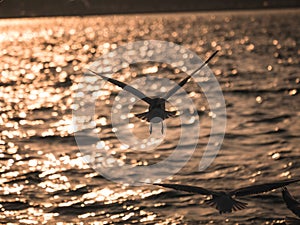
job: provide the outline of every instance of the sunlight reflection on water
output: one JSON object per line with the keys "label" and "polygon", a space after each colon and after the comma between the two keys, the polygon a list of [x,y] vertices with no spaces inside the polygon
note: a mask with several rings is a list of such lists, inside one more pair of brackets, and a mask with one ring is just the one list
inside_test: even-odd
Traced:
{"label": "sunlight reflection on water", "polygon": [[[0,223],[49,224],[85,223],[102,224],[128,223],[133,224],[251,224],[254,219],[256,224],[269,224],[289,214],[276,193],[265,199],[254,199],[248,209],[228,216],[227,221],[213,210],[198,204],[203,198],[150,186],[136,187],[121,186],[108,181],[91,169],[86,163],[87,159],[79,152],[72,133],[80,127],[73,127],[72,111],[80,106],[74,104],[75,90],[79,87],[83,69],[97,58],[122,44],[136,40],[158,39],[182,44],[204,58],[215,49],[221,50],[220,55],[213,60],[211,66],[223,89],[227,103],[229,121],[226,138],[221,151],[214,164],[203,173],[197,173],[196,167],[210,131],[209,119],[213,117],[201,92],[196,89],[193,80],[185,87],[198,109],[201,125],[200,138],[195,156],[181,172],[170,178],[172,182],[203,185],[209,188],[217,188],[228,183],[236,187],[246,183],[285,177],[293,177],[299,173],[299,85],[298,68],[300,51],[299,44],[299,11],[284,11],[280,12],[231,12],[227,13],[121,16],[74,18],[49,18],[0,20],[0,109],[0,174],[0,206]],[[177,142],[178,121],[168,121],[169,139],[154,151],[135,153],[128,145],[118,143],[111,128],[110,109],[114,97],[120,90],[106,83],[104,90],[93,89],[93,97],[98,99],[95,133],[101,135],[101,141],[97,142],[96,148],[110,151],[118,158],[117,162],[139,166],[158,162],[169,155]],[[184,74],[168,65],[152,63],[141,65],[132,65],[114,74],[124,81],[130,81],[147,73],[167,77],[177,82]],[[129,128],[135,130],[142,137],[148,133],[148,124],[137,121],[132,112],[144,109],[144,105],[138,103],[129,116],[131,120]],[[290,186],[294,194],[300,196],[297,186]],[[194,117],[187,122],[193,123]],[[162,87],[161,92],[167,91]]]}

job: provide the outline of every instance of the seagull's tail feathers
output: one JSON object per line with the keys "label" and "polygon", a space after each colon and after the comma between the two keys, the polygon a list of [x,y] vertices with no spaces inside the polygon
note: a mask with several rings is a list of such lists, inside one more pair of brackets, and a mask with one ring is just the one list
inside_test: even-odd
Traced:
{"label": "seagull's tail feathers", "polygon": [[213,200],[215,199],[207,199],[206,201],[205,199],[205,204],[211,207],[217,207],[217,203]]}
{"label": "seagull's tail feathers", "polygon": [[135,116],[143,120],[145,120],[149,122],[149,116],[148,118],[149,112],[145,112],[143,113],[135,114]]}
{"label": "seagull's tail feathers", "polygon": [[[177,111],[165,111],[163,115],[161,115],[162,119],[164,120],[164,119],[176,117],[176,115]],[[149,122],[150,122],[150,118],[148,110],[147,112],[136,114],[134,115],[137,117],[143,120],[145,120]]]}
{"label": "seagull's tail feathers", "polygon": [[207,204],[207,205],[215,208],[220,211],[219,212],[220,214],[227,213],[231,213],[232,211],[236,211],[244,209],[247,207],[247,203],[242,202],[237,200],[232,199],[233,203],[232,202],[232,207],[225,207],[219,206],[217,202],[213,199],[208,199],[210,200],[205,200],[205,204]]}
{"label": "seagull's tail feathers", "polygon": [[171,118],[176,117],[176,115],[177,111],[166,111],[166,118]]}
{"label": "seagull's tail feathers", "polygon": [[233,210],[236,211],[244,209],[247,207],[247,203],[245,203],[240,201],[234,200]]}

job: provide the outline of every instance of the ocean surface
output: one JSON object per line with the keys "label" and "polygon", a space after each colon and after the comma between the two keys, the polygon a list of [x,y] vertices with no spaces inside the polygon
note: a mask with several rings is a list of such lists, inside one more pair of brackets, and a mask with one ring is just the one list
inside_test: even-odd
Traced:
{"label": "ocean surface", "polygon": [[[220,215],[217,210],[202,204],[206,197],[143,184],[134,186],[108,179],[93,169],[87,162],[96,157],[99,162],[102,158],[96,152],[105,150],[120,164],[129,165],[133,168],[155,164],[167,158],[177,146],[180,135],[179,117],[166,120],[166,134],[156,147],[147,151],[141,151],[119,141],[111,121],[111,107],[121,89],[109,84],[103,85],[97,93],[95,128],[91,131],[98,136],[96,149],[89,159],[85,152],[79,149],[74,137],[73,111],[79,106],[74,102],[86,68],[103,55],[122,45],[135,41],[154,40],[173,42],[195,52],[203,61],[217,49],[219,54],[208,64],[221,86],[225,100],[227,124],[225,137],[217,157],[207,169],[199,172],[198,165],[210,135],[212,113],[202,92],[193,78],[183,87],[196,108],[200,129],[199,138],[190,140],[196,143],[196,149],[184,167],[170,176],[162,178],[159,182],[196,185],[212,189],[233,189],[257,183],[277,181],[296,177],[300,175],[300,32],[300,10],[278,10],[273,11],[256,11],[195,13],[111,16],[41,18],[23,19],[4,19],[0,21],[0,197],[0,223],[5,224],[246,224],[284,224],[284,216],[293,216],[282,200],[280,190],[240,199],[248,203],[248,208],[234,213]],[[155,62],[131,64],[111,75],[125,82],[130,82],[149,73],[151,77],[166,78],[178,83],[187,74],[169,65]],[[143,140],[149,136],[149,124],[132,117],[128,129]],[[295,183],[288,188],[296,198],[300,199],[300,184]],[[133,113],[146,111],[146,104],[138,103]],[[160,127],[154,126],[155,133],[160,133]],[[118,173],[112,165],[110,173]],[[149,175],[145,172],[144,177],[146,182]],[[189,147],[188,141],[184,146]]]}

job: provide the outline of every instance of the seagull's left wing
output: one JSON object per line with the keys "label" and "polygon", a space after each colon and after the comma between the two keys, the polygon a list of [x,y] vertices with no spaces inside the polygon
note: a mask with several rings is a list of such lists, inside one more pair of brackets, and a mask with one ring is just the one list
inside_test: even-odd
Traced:
{"label": "seagull's left wing", "polygon": [[282,191],[282,196],[286,204],[288,209],[290,209],[293,213],[299,217],[300,217],[300,202],[299,202],[289,193],[288,189],[284,187]]}
{"label": "seagull's left wing", "polygon": [[291,179],[293,180],[288,180],[277,182],[254,185],[242,188],[237,189],[230,192],[231,195],[237,196],[241,196],[258,194],[266,192],[282,187],[286,186],[293,183],[298,182],[300,181],[300,179]]}
{"label": "seagull's left wing", "polygon": [[123,89],[131,93],[140,99],[144,101],[150,105],[152,103],[152,99],[151,98],[147,96],[143,93],[135,88],[127,84],[122,82],[105,76],[100,73],[96,73],[96,72],[89,69],[87,69],[91,72],[99,76],[103,79],[122,88]]}

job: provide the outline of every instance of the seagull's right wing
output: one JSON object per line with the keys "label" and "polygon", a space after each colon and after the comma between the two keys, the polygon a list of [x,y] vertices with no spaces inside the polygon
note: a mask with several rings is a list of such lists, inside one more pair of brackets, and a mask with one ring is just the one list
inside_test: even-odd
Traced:
{"label": "seagull's right wing", "polygon": [[291,210],[293,213],[299,217],[300,217],[300,202],[299,202],[291,195],[286,187],[285,186],[282,190],[282,196],[286,204],[287,208]]}
{"label": "seagull's right wing", "polygon": [[140,99],[144,101],[150,105],[152,103],[152,99],[151,98],[147,96],[143,93],[135,88],[122,82],[105,76],[99,73],[97,73],[89,69],[87,69],[91,72],[99,76],[103,79],[122,88],[123,89],[131,93]]}
{"label": "seagull's right wing", "polygon": [[200,67],[194,71],[184,79],[178,84],[176,85],[163,96],[163,99],[167,100],[169,98],[173,95],[182,87],[187,83],[190,78],[204,67],[218,52],[218,50],[214,52]]}
{"label": "seagull's right wing", "polygon": [[286,186],[293,183],[298,182],[300,181],[300,179],[290,179],[292,180],[288,180],[276,182],[262,184],[254,185],[242,188],[237,189],[230,192],[231,195],[239,196],[243,196],[250,195],[258,194],[266,192],[279,188]]}
{"label": "seagull's right wing", "polygon": [[161,187],[171,188],[176,190],[188,192],[195,193],[203,195],[212,195],[214,192],[211,191],[200,187],[194,186],[185,185],[175,184],[156,183],[155,183],[152,185],[163,186]]}

